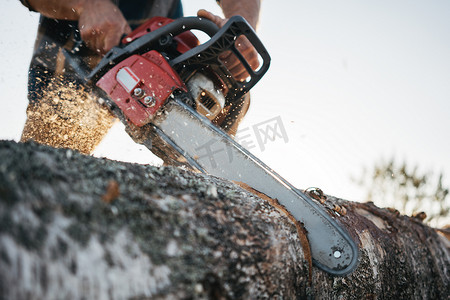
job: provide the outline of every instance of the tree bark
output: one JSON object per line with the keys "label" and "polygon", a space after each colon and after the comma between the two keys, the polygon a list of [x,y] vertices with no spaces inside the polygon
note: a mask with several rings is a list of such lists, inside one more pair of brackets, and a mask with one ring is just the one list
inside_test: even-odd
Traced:
{"label": "tree bark", "polygon": [[450,265],[449,241],[437,231],[412,218],[400,215],[395,211],[379,208],[370,203],[355,203],[332,197],[320,201],[325,209],[340,222],[359,244],[360,258],[357,270],[343,277],[332,276],[315,267],[311,269],[307,243],[298,227],[283,210],[228,181],[171,167],[159,167],[125,163],[86,156],[69,149],[55,149],[31,143],[20,144],[2,141],[0,145],[0,299],[250,299],[254,298],[281,299],[449,299]]}

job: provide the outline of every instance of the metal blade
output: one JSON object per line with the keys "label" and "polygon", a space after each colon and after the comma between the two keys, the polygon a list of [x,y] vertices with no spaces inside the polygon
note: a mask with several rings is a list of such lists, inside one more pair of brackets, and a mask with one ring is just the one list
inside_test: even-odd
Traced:
{"label": "metal blade", "polygon": [[227,134],[215,126],[207,119],[179,100],[175,99],[168,102],[165,107],[166,113],[155,119],[154,123],[158,129],[158,135],[169,144],[176,145],[179,154],[185,157],[187,162],[195,160],[194,168],[225,179],[242,182],[274,199],[284,206],[297,220],[303,223],[307,231],[314,263],[320,268],[335,275],[343,275],[349,273],[356,267],[358,259],[358,248],[349,235],[316,203],[306,195],[296,189],[280,176],[236,142]]}

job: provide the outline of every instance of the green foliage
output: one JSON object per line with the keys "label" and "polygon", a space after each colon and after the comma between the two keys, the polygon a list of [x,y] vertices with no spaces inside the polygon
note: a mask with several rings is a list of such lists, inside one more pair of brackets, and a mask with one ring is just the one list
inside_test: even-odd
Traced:
{"label": "green foliage", "polygon": [[398,164],[393,157],[388,161],[381,161],[375,164],[372,169],[364,169],[363,176],[356,182],[366,190],[366,200],[371,201],[380,206],[394,207],[404,214],[411,215],[415,215],[422,211],[426,213],[427,217],[424,221],[432,225],[439,226],[449,222],[450,203],[449,194],[449,188],[443,185],[443,176],[442,172],[437,175],[432,172],[420,173],[418,166],[411,167],[405,162]]}

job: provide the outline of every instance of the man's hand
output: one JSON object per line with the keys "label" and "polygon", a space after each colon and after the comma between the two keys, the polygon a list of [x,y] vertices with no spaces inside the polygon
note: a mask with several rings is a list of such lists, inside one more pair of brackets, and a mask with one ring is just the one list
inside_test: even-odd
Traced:
{"label": "man's hand", "polygon": [[112,47],[118,45],[122,36],[131,32],[131,29],[118,7],[109,0],[89,0],[84,2],[84,5],[79,10],[79,28],[82,39],[88,47],[100,54],[104,54],[109,51]]}
{"label": "man's hand", "polygon": [[109,0],[27,0],[31,8],[50,18],[65,20],[78,20],[81,37],[88,47],[101,54],[108,52],[113,47],[119,44],[122,35],[130,33],[131,29],[118,7]]}
{"label": "man's hand", "polygon": [[[236,80],[240,81],[244,81],[249,75],[239,60],[235,55],[230,52],[220,57],[221,60],[229,70]],[[249,41],[243,36],[242,36],[237,39],[236,44],[237,49],[238,49],[252,68],[254,71],[259,67],[258,55],[256,51]],[[224,19],[203,9],[198,11],[197,16],[208,19],[215,23],[218,27],[223,27],[228,20],[228,18]]]}

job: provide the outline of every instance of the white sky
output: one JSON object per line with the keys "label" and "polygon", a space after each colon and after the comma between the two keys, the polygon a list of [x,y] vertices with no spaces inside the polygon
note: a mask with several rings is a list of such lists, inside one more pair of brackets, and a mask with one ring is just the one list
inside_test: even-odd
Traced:
{"label": "white sky", "polygon": [[[271,69],[252,92],[252,106],[242,127],[247,128],[280,115],[289,137],[288,144],[280,139],[266,145],[265,151],[252,150],[258,157],[299,188],[318,186],[326,193],[352,200],[361,200],[363,193],[349,178],[361,174],[362,166],[371,166],[381,158],[395,157],[419,165],[423,171],[444,171],[446,186],[450,184],[450,0],[378,0],[366,1],[346,0],[282,1],[264,0],[258,33],[272,57]],[[0,46],[2,63],[0,69],[0,139],[18,140],[25,120],[27,71],[37,27],[37,14],[31,13],[16,0],[3,0],[0,22],[1,33]],[[116,126],[95,154],[115,159],[145,163],[154,161],[151,154],[131,141],[120,126]],[[184,0],[185,15],[193,15],[199,7],[218,10],[214,0]]]}

